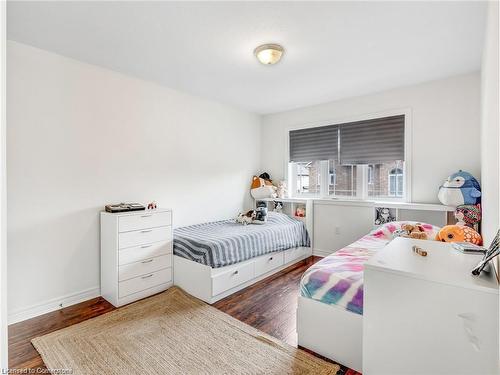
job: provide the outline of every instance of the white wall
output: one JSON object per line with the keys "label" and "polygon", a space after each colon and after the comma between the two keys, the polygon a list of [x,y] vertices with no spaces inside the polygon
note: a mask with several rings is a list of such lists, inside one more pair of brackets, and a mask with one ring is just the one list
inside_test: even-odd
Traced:
{"label": "white wall", "polygon": [[448,175],[460,169],[467,170],[479,178],[480,170],[480,137],[479,133],[480,111],[480,77],[478,72],[370,95],[337,101],[276,114],[263,116],[262,135],[262,144],[263,156],[261,160],[262,169],[268,171],[274,179],[283,178],[285,166],[286,129],[290,127],[330,121],[334,122],[352,119],[356,117],[407,108],[411,109],[413,131],[412,158],[412,201],[426,203],[437,202],[438,187]]}
{"label": "white wall", "polygon": [[99,283],[99,212],[106,203],[129,201],[145,202],[156,199],[160,206],[173,208],[175,226],[231,217],[250,204],[249,185],[253,174],[259,170],[260,117],[117,73],[14,42],[8,41],[7,117],[8,161],[8,219],[9,313],[18,319],[35,310],[40,312],[62,300],[72,301],[98,293]]}
{"label": "white wall", "polygon": [[499,228],[500,221],[499,216],[500,209],[499,204],[499,110],[499,39],[498,2],[489,2],[488,16],[483,55],[481,81],[481,160],[483,217],[482,224],[482,230],[486,245],[490,243]]}
{"label": "white wall", "polygon": [[0,96],[0,369],[4,369],[8,367],[7,303],[7,261],[6,220],[7,216],[6,199],[6,33],[6,2],[2,1],[0,4],[0,84],[1,91]]}

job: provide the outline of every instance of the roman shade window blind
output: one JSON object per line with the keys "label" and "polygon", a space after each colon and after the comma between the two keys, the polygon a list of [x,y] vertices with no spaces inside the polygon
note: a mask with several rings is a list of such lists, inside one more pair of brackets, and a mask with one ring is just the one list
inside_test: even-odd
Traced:
{"label": "roman shade window blind", "polygon": [[338,131],[339,127],[336,125],[330,125],[328,126],[316,127],[290,131],[289,136],[289,140],[290,162],[307,162],[321,160],[338,160]]}
{"label": "roman shade window blind", "polygon": [[405,115],[393,116],[334,125],[290,131],[290,142],[289,146],[291,162],[307,162],[321,160],[335,160],[345,165],[368,164],[377,164],[397,160],[404,160],[404,147]]}
{"label": "roman shade window blind", "polygon": [[342,164],[375,164],[398,160],[404,160],[404,115],[394,116],[355,122],[340,125],[340,160]]}

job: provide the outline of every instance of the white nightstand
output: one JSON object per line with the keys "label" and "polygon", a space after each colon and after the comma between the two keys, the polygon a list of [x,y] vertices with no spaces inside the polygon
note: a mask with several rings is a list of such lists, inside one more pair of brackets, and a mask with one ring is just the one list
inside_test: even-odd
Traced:
{"label": "white nightstand", "polygon": [[[365,264],[364,277],[363,354],[363,375],[380,374],[498,374],[499,346],[498,338],[499,326],[499,311],[498,285],[494,273],[476,278],[469,273],[482,256],[464,254],[454,250],[449,243],[396,238]],[[428,257],[419,256],[411,250],[414,244],[428,251]]]}
{"label": "white nightstand", "polygon": [[158,209],[154,210],[118,213],[101,212],[101,294],[104,298],[115,306],[120,306],[165,290],[172,285],[173,276],[172,267],[172,244],[173,240],[172,227],[172,212],[168,209]]}

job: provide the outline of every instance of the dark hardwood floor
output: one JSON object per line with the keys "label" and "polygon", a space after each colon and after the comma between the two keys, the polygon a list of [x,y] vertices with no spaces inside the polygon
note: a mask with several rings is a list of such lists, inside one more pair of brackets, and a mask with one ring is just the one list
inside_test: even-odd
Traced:
{"label": "dark hardwood floor", "polygon": [[[309,266],[319,260],[319,257],[311,257],[215,303],[213,306],[226,313],[258,329],[282,340],[297,347],[297,337],[295,332],[297,300],[301,275]],[[9,367],[14,368],[45,368],[43,362],[38,353],[31,344],[31,339],[106,313],[115,309],[112,305],[102,298],[97,298],[9,326]],[[358,375],[359,373],[342,366],[341,370],[337,375]]]}

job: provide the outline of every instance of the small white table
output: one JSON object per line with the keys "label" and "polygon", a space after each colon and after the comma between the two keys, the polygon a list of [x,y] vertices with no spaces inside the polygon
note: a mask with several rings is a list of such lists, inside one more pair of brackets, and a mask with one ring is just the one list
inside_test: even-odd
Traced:
{"label": "small white table", "polygon": [[[451,244],[439,242],[397,238],[390,243],[365,264],[364,279],[363,354],[363,375],[380,374],[498,374],[499,350],[499,311],[498,285],[494,271],[474,278],[470,272],[482,256],[464,254],[452,248]],[[426,258],[417,254],[411,250],[414,244],[428,251]]]}

